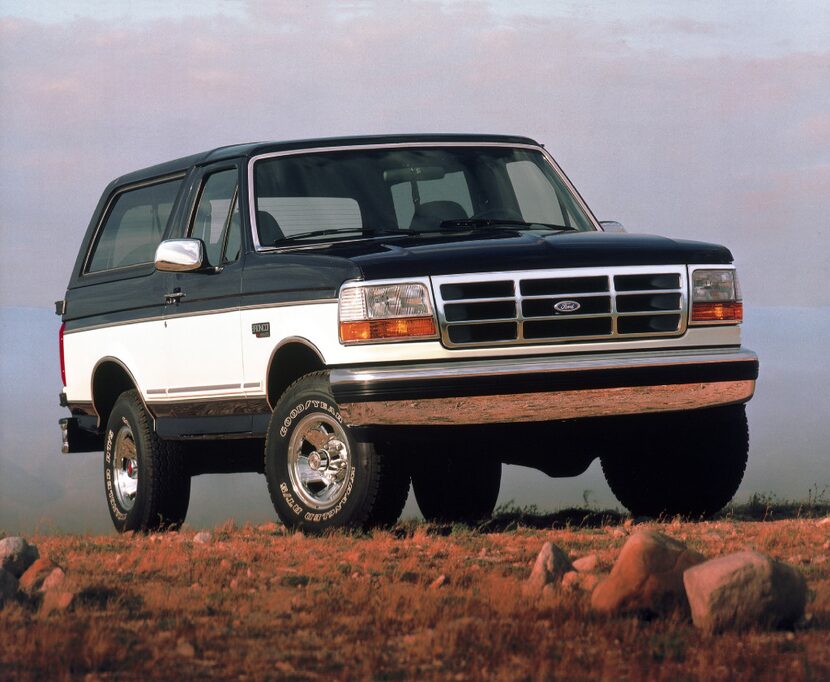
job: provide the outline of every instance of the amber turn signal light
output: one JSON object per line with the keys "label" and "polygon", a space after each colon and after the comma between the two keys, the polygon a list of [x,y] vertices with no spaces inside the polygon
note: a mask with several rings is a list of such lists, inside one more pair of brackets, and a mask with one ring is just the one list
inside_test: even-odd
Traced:
{"label": "amber turn signal light", "polygon": [[380,339],[386,339],[406,337],[432,337],[436,335],[435,319],[431,317],[413,317],[340,322],[340,337],[342,342],[368,341]]}
{"label": "amber turn signal light", "polygon": [[692,308],[692,313],[691,320],[694,322],[732,322],[737,323],[742,321],[743,317],[743,307],[741,301],[733,301],[729,302],[694,302]]}

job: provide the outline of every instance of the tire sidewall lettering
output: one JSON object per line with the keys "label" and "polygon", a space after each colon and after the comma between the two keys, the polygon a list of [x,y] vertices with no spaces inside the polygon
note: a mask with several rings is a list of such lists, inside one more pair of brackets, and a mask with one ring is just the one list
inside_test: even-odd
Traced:
{"label": "tire sidewall lettering", "polygon": [[336,408],[324,400],[309,399],[303,402],[298,403],[292,408],[282,422],[279,433],[282,438],[286,438],[292,425],[297,418],[308,410],[320,410],[334,417],[341,425],[343,422],[342,416]]}
{"label": "tire sidewall lettering", "polygon": [[294,514],[298,516],[302,513],[302,507],[295,501],[288,485],[284,482],[280,484],[280,491],[286,503]]}
{"label": "tire sidewall lettering", "polygon": [[[105,449],[105,465],[104,469],[106,498],[112,514],[120,521],[126,520],[127,515],[118,505],[113,486],[113,476],[112,472],[114,452],[113,451],[115,436],[114,429],[107,429],[107,435]],[[129,425],[128,421],[122,416],[122,420],[125,424]]]}

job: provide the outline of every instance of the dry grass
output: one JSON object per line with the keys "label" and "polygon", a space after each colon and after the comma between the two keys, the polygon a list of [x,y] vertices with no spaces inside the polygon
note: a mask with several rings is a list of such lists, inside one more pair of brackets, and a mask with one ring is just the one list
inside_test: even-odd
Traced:
{"label": "dry grass", "polygon": [[[32,604],[11,604],[0,612],[0,679],[75,679],[396,680],[400,679],[437,680],[828,680],[830,673],[830,529],[806,518],[761,523],[728,517],[709,523],[666,522],[658,528],[712,557],[751,546],[801,567],[815,596],[807,608],[812,620],[796,632],[754,632],[707,637],[679,617],[648,622],[632,617],[601,617],[591,613],[587,593],[565,591],[538,603],[521,596],[520,587],[543,541],[552,540],[575,557],[596,552],[607,572],[629,532],[618,515],[573,511],[531,525],[514,509],[479,530],[411,523],[367,535],[336,534],[315,538],[287,533],[278,525],[236,528],[231,522],[214,530],[210,544],[194,544],[193,531],[136,537],[41,536],[32,538],[44,555],[64,567],[77,594],[74,611],[46,616]],[[429,586],[442,573],[448,581],[438,589]]]}

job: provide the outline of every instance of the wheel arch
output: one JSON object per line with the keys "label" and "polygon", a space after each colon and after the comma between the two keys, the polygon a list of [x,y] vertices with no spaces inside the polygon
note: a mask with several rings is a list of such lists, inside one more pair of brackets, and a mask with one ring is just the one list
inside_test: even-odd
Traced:
{"label": "wheel arch", "polygon": [[91,392],[93,408],[98,418],[98,428],[103,429],[118,398],[124,391],[136,389],[146,410],[147,407],[137,383],[132,373],[122,361],[115,357],[107,356],[98,361],[92,371],[91,384]]}
{"label": "wheel arch", "polygon": [[301,377],[309,373],[326,369],[326,362],[321,352],[313,343],[302,337],[288,337],[280,342],[273,351],[269,359],[266,377],[266,390],[267,402],[272,410],[287,387]]}

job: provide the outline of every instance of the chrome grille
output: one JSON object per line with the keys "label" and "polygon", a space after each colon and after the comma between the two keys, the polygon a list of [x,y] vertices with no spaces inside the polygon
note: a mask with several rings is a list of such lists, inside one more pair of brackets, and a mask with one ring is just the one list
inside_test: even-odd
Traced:
{"label": "chrome grille", "polygon": [[589,340],[615,340],[646,337],[677,336],[685,332],[687,303],[685,266],[640,266],[616,268],[592,268],[438,276],[432,278],[443,342],[447,347],[556,343]]}

